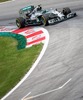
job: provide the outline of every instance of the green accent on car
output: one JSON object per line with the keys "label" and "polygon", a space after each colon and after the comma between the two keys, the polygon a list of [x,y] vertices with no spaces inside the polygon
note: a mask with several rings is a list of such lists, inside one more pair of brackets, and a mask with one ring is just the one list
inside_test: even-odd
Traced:
{"label": "green accent on car", "polygon": [[18,42],[17,49],[19,49],[17,50],[22,49],[26,47],[26,38],[24,36],[17,34],[9,32],[0,32],[0,36],[9,37],[15,38]]}
{"label": "green accent on car", "polygon": [[22,9],[23,10],[30,10],[31,8],[31,6],[29,6]]}
{"label": "green accent on car", "polygon": [[30,11],[34,9],[34,6],[28,6],[21,9],[23,11],[31,10]]}

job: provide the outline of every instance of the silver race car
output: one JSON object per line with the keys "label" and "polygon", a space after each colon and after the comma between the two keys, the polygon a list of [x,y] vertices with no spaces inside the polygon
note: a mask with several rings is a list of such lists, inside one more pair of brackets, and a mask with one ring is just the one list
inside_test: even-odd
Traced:
{"label": "silver race car", "polygon": [[70,8],[67,7],[62,9],[62,11],[57,11],[59,10],[51,8],[49,9],[44,9],[46,10],[42,9],[41,5],[39,5],[35,7],[32,5],[25,7],[21,9],[20,8],[19,15],[20,17],[16,19],[16,26],[17,24],[18,28],[22,28],[26,26],[35,25],[42,25],[46,26],[50,24],[53,24],[61,22],[74,17],[76,16],[76,12],[71,12]]}

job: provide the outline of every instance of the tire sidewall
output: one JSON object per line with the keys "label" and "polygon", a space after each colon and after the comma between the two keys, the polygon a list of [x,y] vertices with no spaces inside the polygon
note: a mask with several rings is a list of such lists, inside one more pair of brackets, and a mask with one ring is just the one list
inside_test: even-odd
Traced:
{"label": "tire sidewall", "polygon": [[24,18],[20,17],[16,19],[16,24],[18,28],[22,28],[25,27],[25,22]]}

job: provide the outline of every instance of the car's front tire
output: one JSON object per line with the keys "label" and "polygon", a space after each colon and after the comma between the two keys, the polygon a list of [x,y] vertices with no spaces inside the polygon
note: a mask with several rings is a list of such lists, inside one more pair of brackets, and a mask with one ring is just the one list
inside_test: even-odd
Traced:
{"label": "car's front tire", "polygon": [[16,19],[16,24],[18,28],[24,28],[25,26],[25,19],[21,17],[20,17]]}

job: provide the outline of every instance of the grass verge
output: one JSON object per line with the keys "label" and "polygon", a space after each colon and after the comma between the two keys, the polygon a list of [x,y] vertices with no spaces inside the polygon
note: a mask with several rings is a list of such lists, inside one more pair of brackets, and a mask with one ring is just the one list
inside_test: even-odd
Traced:
{"label": "grass verge", "polygon": [[0,37],[0,98],[1,98],[10,90],[17,84],[28,71],[37,58],[41,50],[43,45],[41,44],[34,46],[33,46],[30,48],[19,50],[17,50],[16,45],[17,45],[17,41],[15,39],[6,37]]}
{"label": "grass verge", "polygon": [[4,2],[9,1],[11,0],[0,0],[0,2]]}

